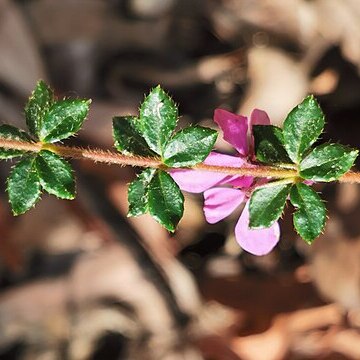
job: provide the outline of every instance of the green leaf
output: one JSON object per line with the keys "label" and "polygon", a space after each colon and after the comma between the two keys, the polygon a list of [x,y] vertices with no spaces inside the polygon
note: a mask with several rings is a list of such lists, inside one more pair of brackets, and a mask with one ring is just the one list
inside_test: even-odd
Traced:
{"label": "green leaf", "polygon": [[37,84],[34,90],[25,107],[25,112],[26,122],[31,134],[37,138],[38,137],[42,122],[45,115],[50,108],[54,102],[54,95],[52,90],[44,81],[40,80]]}
{"label": "green leaf", "polygon": [[184,197],[178,186],[169,174],[163,171],[157,171],[150,183],[148,189],[148,208],[151,215],[162,225],[169,231],[174,232],[177,225],[183,214],[184,206]]}
{"label": "green leaf", "polygon": [[249,208],[250,214],[250,228],[254,229],[270,227],[281,215],[288,195],[290,191],[292,184],[285,184],[273,185],[269,184],[266,186],[258,189],[254,191],[251,197],[250,202]]}
{"label": "green leaf", "polygon": [[[28,134],[27,134],[23,131],[13,126],[5,124],[4,124],[0,126],[0,137],[5,139],[9,139],[27,142],[31,142],[31,139]],[[22,150],[16,150],[0,148],[0,159],[8,159],[23,155],[26,152]]]}
{"label": "green leaf", "polygon": [[9,197],[9,199],[12,209],[14,215],[19,215],[24,213],[34,206],[40,198],[41,192],[40,180],[35,165],[35,157],[26,157],[17,164],[12,170],[7,181],[7,190]]}
{"label": "green leaf", "polygon": [[254,125],[252,129],[254,137],[256,159],[261,162],[268,164],[283,163],[292,163],[292,162],[288,155],[284,146],[284,140],[283,133],[281,129],[275,126],[271,125]]}
{"label": "green leaf", "polygon": [[139,120],[135,117],[129,116],[124,117],[113,117],[113,136],[117,150],[121,152],[126,155],[130,155],[132,154],[146,156],[154,156],[155,154],[149,148],[145,140],[141,135],[137,129],[136,124]]}
{"label": "green leaf", "polygon": [[81,127],[88,113],[91,100],[71,99],[67,99],[59,101],[52,105],[48,112],[45,115],[39,133],[40,140],[46,143],[52,143],[69,137],[70,136],[75,134]]}
{"label": "green leaf", "polygon": [[129,207],[128,216],[138,216],[147,213],[148,209],[148,202],[147,193],[148,187],[157,169],[148,168],[143,171],[129,186],[128,191],[128,197]]}
{"label": "green leaf", "polygon": [[354,163],[358,154],[358,151],[339,144],[323,144],[313,149],[311,153],[300,163],[300,176],[306,179],[317,181],[331,182],[337,179],[348,171]]}
{"label": "green leaf", "polygon": [[283,130],[285,146],[289,156],[293,161],[295,163],[299,163],[310,146],[316,141],[323,130],[324,124],[324,115],[319,105],[314,97],[310,95],[303,100],[303,102],[293,109],[288,115],[284,123]]}
{"label": "green leaf", "polygon": [[62,199],[75,199],[75,180],[73,175],[73,171],[69,163],[58,155],[53,152],[46,150],[41,150],[36,157],[36,167],[39,177],[41,186],[49,193],[54,195]]}
{"label": "green leaf", "polygon": [[198,126],[193,127],[188,127],[176,133],[172,139],[166,145],[163,156],[165,164],[172,167],[181,167],[192,166],[205,160],[209,154],[213,147],[217,138],[217,132],[211,129]]}
{"label": "green leaf", "polygon": [[178,116],[178,112],[177,107],[169,96],[162,90],[160,86],[158,86],[152,90],[141,105],[140,111],[139,130],[149,146],[154,152],[160,155],[163,155],[163,151],[166,144],[170,138],[175,128]]}
{"label": "green leaf", "polygon": [[320,235],[324,228],[326,220],[326,209],[323,202],[318,194],[310,187],[302,183],[298,183],[291,189],[290,196],[290,201],[297,209],[293,216],[294,227],[300,236],[307,242],[311,244],[313,240]]}

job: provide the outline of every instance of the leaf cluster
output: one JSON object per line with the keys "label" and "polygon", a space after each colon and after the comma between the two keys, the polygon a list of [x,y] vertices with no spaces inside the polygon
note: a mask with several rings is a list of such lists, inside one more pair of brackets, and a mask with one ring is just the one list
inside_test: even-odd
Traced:
{"label": "leaf cluster", "polygon": [[253,128],[256,158],[261,163],[286,167],[296,168],[299,176],[288,181],[284,180],[270,183],[254,191],[250,201],[250,228],[257,228],[270,227],[281,215],[288,197],[296,210],[293,216],[294,227],[304,240],[310,243],[323,231],[326,219],[326,209],[320,197],[308,184],[314,181],[327,182],[337,180],[351,168],[358,154],[358,151],[336,143],[326,143],[312,148],[323,131],[324,127],[324,115],[319,105],[313,96],[308,96],[290,112],[284,122],[283,129],[273,126],[258,125]]}
{"label": "leaf cluster", "polygon": [[[165,170],[170,167],[172,168],[192,166],[203,161],[209,154],[217,138],[217,131],[199,126],[188,127],[175,132],[178,118],[178,109],[172,99],[158,86],[151,91],[141,104],[139,117],[129,116],[113,118],[113,134],[116,150],[128,156],[137,156],[157,159],[162,164],[161,169],[146,169],[129,185],[129,216],[137,216],[148,212],[169,231],[174,231],[183,214],[184,198],[178,186]],[[41,150],[37,152],[0,148],[0,159],[21,158],[13,168],[7,182],[7,189],[12,210],[15,215],[23,214],[37,203],[43,190],[62,199],[73,199],[75,195],[75,179],[70,164],[56,152],[58,148],[52,144],[76,134],[80,129],[89,111],[90,100],[74,99],[56,99],[52,90],[45,82],[39,81],[25,107],[25,115],[28,132],[6,124],[0,126],[0,137],[28,143],[36,142],[41,145]]]}
{"label": "leaf cluster", "polygon": [[75,181],[72,168],[68,162],[53,151],[51,144],[74,135],[81,127],[89,111],[90,100],[74,99],[57,100],[50,87],[44,81],[39,81],[25,107],[25,115],[28,131],[26,132],[10,125],[4,124],[0,126],[0,137],[30,143],[35,142],[40,143],[42,148],[38,153],[32,153],[21,150],[0,149],[0,159],[21,158],[12,169],[7,181],[7,190],[14,215],[24,214],[39,201],[43,190],[62,199],[73,199],[75,195]]}
{"label": "leaf cluster", "polygon": [[169,168],[191,167],[205,160],[213,147],[217,137],[217,132],[211,129],[198,126],[187,127],[176,132],[175,130],[178,118],[178,110],[176,105],[166,92],[159,86],[151,91],[141,104],[139,117],[130,116],[122,117],[114,117],[113,122],[113,134],[115,145],[118,151],[127,155],[152,157],[160,160],[163,165],[163,169],[144,169],[129,186],[128,196],[129,206],[128,216],[138,216],[149,212],[156,220],[168,230],[173,232],[182,216],[184,208],[184,197],[178,186],[172,178],[165,170]]}

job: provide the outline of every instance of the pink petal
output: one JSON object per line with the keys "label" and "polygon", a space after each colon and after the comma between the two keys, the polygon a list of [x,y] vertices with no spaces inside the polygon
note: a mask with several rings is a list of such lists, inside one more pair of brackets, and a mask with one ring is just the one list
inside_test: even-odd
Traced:
{"label": "pink petal", "polygon": [[270,121],[269,117],[265,111],[257,109],[254,109],[251,114],[250,119],[250,126],[257,125],[270,125]]}
{"label": "pink petal", "polygon": [[235,156],[224,154],[219,153],[212,151],[209,155],[205,160],[204,163],[208,165],[227,166],[232,167],[251,166],[251,165],[247,163],[246,159],[239,156]]}
{"label": "pink petal", "polygon": [[192,193],[201,193],[210,188],[218,184],[222,180],[228,176],[220,173],[215,173],[206,171],[190,170],[192,169],[186,170],[178,169],[180,170],[173,170],[169,173],[175,181],[177,183],[181,190],[186,191]]}
{"label": "pink petal", "polygon": [[254,178],[249,176],[233,176],[228,179],[226,179],[220,183],[223,184],[227,184],[232,186],[235,187],[243,189],[247,189],[251,187]]}
{"label": "pink petal", "polygon": [[237,224],[235,228],[235,236],[237,241],[242,248],[252,254],[260,256],[267,254],[271,251],[278,242],[280,235],[280,230],[279,225],[276,221],[271,227],[263,229],[257,229],[253,230],[249,228],[249,202],[247,202]]}
{"label": "pink petal", "polygon": [[243,116],[234,114],[228,111],[221,109],[216,109],[214,113],[214,121],[219,125],[222,130],[224,135],[224,139],[229,143],[243,156],[247,156],[248,152],[248,143],[247,139],[248,123],[248,118]]}
{"label": "pink petal", "polygon": [[245,192],[237,189],[229,188],[221,188],[219,187],[210,189],[204,192],[204,212],[207,222],[213,224],[223,219],[229,215],[244,201],[245,197]]}
{"label": "pink petal", "polygon": [[[194,193],[200,193],[228,179],[233,179],[235,176],[230,176],[224,173],[208,171],[204,171],[188,169],[177,169],[171,171],[170,174],[182,190]],[[227,155],[214,152],[211,152],[204,162],[206,164],[211,165],[235,167],[240,167],[245,165],[249,166],[246,161],[246,160],[240,157]],[[236,178],[240,178],[238,175]]]}
{"label": "pink petal", "polygon": [[[234,187],[244,188],[248,188],[252,185],[253,181],[253,177],[247,176],[232,175],[228,175],[228,176],[221,180],[217,185],[230,185]],[[233,159],[221,158],[225,155],[212,152],[210,155],[213,154],[211,159],[208,157],[205,161],[209,160],[209,164],[215,165],[219,165],[223,161],[223,166],[233,166],[233,164],[238,167],[243,166],[250,167],[254,166],[246,161],[246,160],[240,157],[242,164],[238,165],[240,160],[233,160],[236,159],[240,159],[237,157],[233,157]],[[221,155],[221,157],[218,156]]]}
{"label": "pink petal", "polygon": [[315,184],[315,181],[309,180],[304,180],[303,183],[309,186],[311,186]]}

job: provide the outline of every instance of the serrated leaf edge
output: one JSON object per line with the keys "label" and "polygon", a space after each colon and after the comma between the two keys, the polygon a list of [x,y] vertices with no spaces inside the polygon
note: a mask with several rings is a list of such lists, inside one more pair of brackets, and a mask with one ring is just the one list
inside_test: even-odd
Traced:
{"label": "serrated leaf edge", "polygon": [[[11,210],[14,216],[17,216],[25,214],[25,213],[34,208],[35,208],[36,204],[41,200],[42,191],[41,185],[39,180],[40,187],[39,185],[39,187],[40,189],[36,200],[32,206],[28,209],[23,212],[16,212],[13,208],[9,197],[8,200]],[[6,180],[6,191],[9,195],[9,180],[12,172],[20,162],[24,160],[24,158],[22,158],[13,165],[11,166],[11,170],[9,175]],[[34,155],[32,161],[35,161],[35,156]],[[28,156],[31,157],[31,156],[32,155]],[[37,173],[37,168],[36,171]]]}

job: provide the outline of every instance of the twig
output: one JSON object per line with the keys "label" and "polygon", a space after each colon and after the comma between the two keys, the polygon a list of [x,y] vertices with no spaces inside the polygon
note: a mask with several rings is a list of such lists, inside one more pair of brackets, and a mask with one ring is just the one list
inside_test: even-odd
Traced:
{"label": "twig", "polygon": [[[67,158],[82,159],[86,159],[98,162],[123,166],[129,165],[132,166],[158,168],[168,171],[173,169],[163,164],[160,158],[153,158],[130,155],[125,155],[112,151],[93,148],[72,147],[59,145],[40,143],[42,142],[34,143],[24,142],[10,139],[0,138],[0,148],[19,150],[38,153],[42,150],[49,150]],[[260,165],[250,165],[242,167],[234,167],[211,165],[200,163],[190,168],[202,171],[220,172],[231,175],[251,176],[258,177],[267,177],[276,179],[293,178],[298,177],[298,171],[294,168],[266,166]],[[349,171],[337,180],[340,182],[345,183],[360,183],[360,172]]]}

